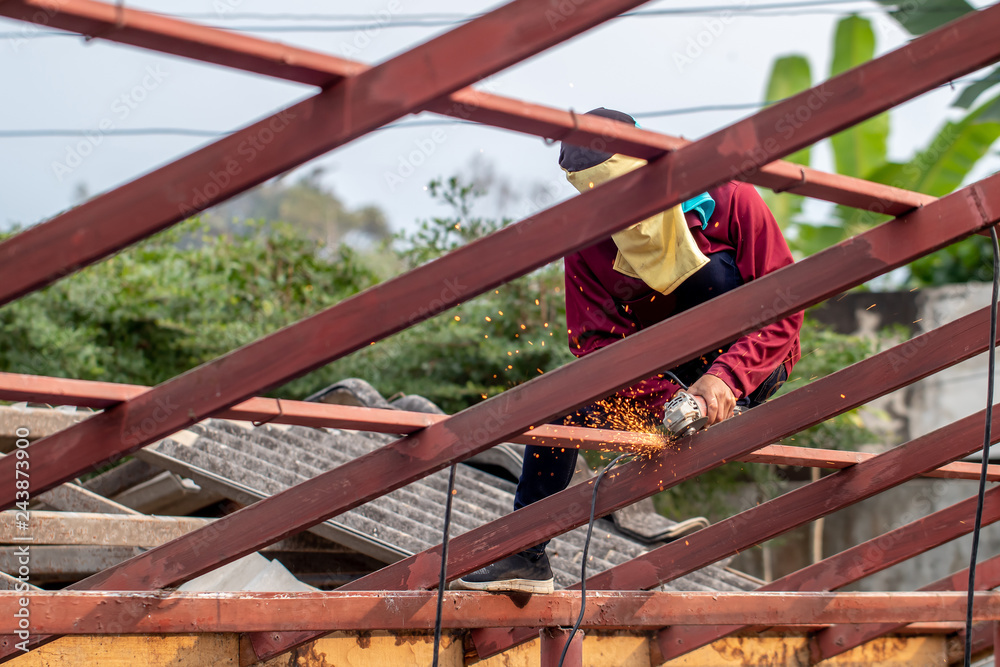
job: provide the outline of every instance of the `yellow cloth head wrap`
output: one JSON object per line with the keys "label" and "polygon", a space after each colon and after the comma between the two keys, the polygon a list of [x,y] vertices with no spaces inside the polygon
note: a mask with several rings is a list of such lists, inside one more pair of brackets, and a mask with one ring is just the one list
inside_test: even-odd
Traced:
{"label": "yellow cloth head wrap", "polygon": [[[644,220],[611,236],[618,249],[613,269],[628,276],[640,279],[654,289],[667,295],[710,260],[699,249],[689,230],[682,208],[678,205]],[[647,160],[616,154],[607,160],[593,167],[575,172],[566,172],[568,180],[582,193],[647,164]]]}

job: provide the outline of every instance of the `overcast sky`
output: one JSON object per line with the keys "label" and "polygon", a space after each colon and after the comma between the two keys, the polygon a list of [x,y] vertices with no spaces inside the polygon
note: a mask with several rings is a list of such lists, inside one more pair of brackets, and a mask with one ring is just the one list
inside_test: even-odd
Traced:
{"label": "overcast sky", "polygon": [[[856,10],[874,20],[880,54],[904,43],[908,36],[870,2],[829,1],[823,6],[761,12],[764,1],[735,2],[731,15],[718,8],[687,16],[641,16],[620,18],[491,78],[490,92],[580,112],[602,105],[636,113],[715,105],[759,103],[774,57],[792,53],[806,54],[812,62],[814,79],[827,77],[834,25],[843,14]],[[0,108],[0,130],[177,128],[228,133],[314,93],[314,89],[96,40],[88,43],[77,37],[37,37],[20,22],[0,21],[0,84],[5,103]],[[304,168],[323,167],[325,182],[351,207],[374,203],[385,210],[396,229],[440,212],[423,189],[431,178],[468,172],[470,161],[477,155],[522,192],[541,184],[567,198],[575,192],[556,165],[557,149],[536,138],[496,129],[448,122],[442,126],[389,127],[320,158]],[[113,188],[212,141],[210,137],[172,136],[96,136],[90,141],[77,137],[0,138],[0,226],[37,223],[72,205],[81,184],[92,194]],[[496,4],[474,0],[358,0],[348,3],[290,0],[278,4],[261,0],[147,0],[126,6],[199,17],[198,22],[236,27],[268,27],[337,24],[329,19],[307,21],[277,20],[276,14],[350,14],[356,27],[342,32],[254,32],[259,36],[376,64],[449,28],[400,26],[413,14],[446,14],[445,18],[476,14]],[[957,93],[945,87],[892,112],[891,154],[900,159],[925,144],[944,120],[958,114],[948,108]],[[641,118],[645,127],[696,139],[753,112],[751,108]],[[650,2],[639,9],[698,7],[696,0]],[[400,162],[422,147],[425,158],[412,174]],[[814,157],[815,167],[830,169],[828,153],[821,148]],[[995,155],[975,173],[980,176],[998,169]],[[441,118],[425,114],[404,119],[403,123]],[[267,14],[258,18],[233,18],[250,13]]]}

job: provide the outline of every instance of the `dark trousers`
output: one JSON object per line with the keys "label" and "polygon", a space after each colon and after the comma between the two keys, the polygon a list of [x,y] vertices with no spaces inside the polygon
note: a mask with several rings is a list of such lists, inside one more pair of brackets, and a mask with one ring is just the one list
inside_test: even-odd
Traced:
{"label": "dark trousers", "polygon": [[[576,466],[578,450],[528,445],[525,450],[522,471],[514,498],[514,510],[519,509],[567,488],[573,476]],[[721,252],[709,255],[710,262],[687,280],[673,293],[676,298],[675,314],[744,284],[731,253]],[[780,365],[764,383],[749,395],[738,400],[738,404],[748,410],[760,404],[772,395],[787,378],[784,366]],[[610,421],[605,418],[606,404],[598,403],[586,407],[553,423],[564,425],[599,427]],[[688,386],[702,376],[721,352],[716,352],[677,366],[673,371]],[[535,555],[543,554],[547,541],[525,551]]]}

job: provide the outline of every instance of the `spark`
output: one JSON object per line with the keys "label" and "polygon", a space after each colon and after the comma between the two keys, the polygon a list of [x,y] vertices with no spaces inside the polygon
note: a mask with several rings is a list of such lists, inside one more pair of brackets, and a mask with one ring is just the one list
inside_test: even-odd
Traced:
{"label": "spark", "polygon": [[498,314],[501,316],[503,316],[503,312],[498,310]]}
{"label": "spark", "polygon": [[878,304],[874,303],[872,305],[865,309],[867,310],[865,311],[870,310],[876,306]]}
{"label": "spark", "polygon": [[485,316],[485,321],[490,322],[492,321],[491,317],[487,316]]}
{"label": "spark", "polygon": [[461,320],[460,316],[457,315],[453,317],[456,322]]}
{"label": "spark", "polygon": [[535,305],[540,305],[540,303],[539,299],[536,298],[534,302],[535,302]]}

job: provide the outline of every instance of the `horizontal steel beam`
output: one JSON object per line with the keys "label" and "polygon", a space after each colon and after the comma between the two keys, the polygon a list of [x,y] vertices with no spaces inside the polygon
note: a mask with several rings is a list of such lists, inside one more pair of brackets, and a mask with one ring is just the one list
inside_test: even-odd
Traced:
{"label": "horizontal steel beam", "polygon": [[[326,428],[336,428],[395,434],[407,434],[447,419],[447,415],[254,397],[218,413],[216,418]],[[135,397],[150,389],[143,386],[17,374],[0,372],[0,400],[33,402],[106,408]],[[511,443],[605,451],[643,452],[663,448],[663,437],[657,434],[550,425],[541,425],[522,434],[510,437]],[[842,469],[873,458],[874,453],[781,445],[769,445],[736,459],[743,462],[830,469]],[[981,464],[968,462],[954,462],[928,472],[923,477],[979,480]],[[987,467],[987,481],[1000,481],[1000,465],[994,464]]]}
{"label": "horizontal steel beam", "polygon": [[[811,652],[817,662],[843,653],[870,640],[901,629],[906,624],[896,623],[889,623],[877,625],[851,623],[829,627],[819,631],[811,639]],[[1000,554],[977,564],[976,575],[976,590],[989,590],[1000,586]],[[918,592],[968,591],[969,569],[965,568],[919,589]]]}
{"label": "horizontal steel beam", "polygon": [[[17,610],[29,609],[31,634],[152,634],[306,630],[426,630],[434,627],[436,594],[428,591],[328,593],[137,593],[62,591],[0,592],[0,633],[15,634],[20,628]],[[964,619],[966,598],[961,592],[911,593],[744,593],[632,592],[599,592],[589,595],[581,628],[640,630],[668,625],[711,625],[746,620],[758,625],[822,624],[847,622],[952,621]],[[571,627],[580,611],[580,595],[565,591],[518,600],[509,596],[474,592],[447,592],[442,615],[442,627],[458,629],[509,626]],[[981,621],[1000,620],[1000,592],[976,593],[974,619]]]}
{"label": "horizontal steel beam", "polygon": [[[762,586],[758,591],[833,591],[853,583],[971,532],[975,521],[968,520],[976,514],[977,496],[973,496],[955,504],[862,543]],[[696,629],[677,626],[666,628],[656,635],[664,660],[676,658],[731,634],[749,628],[746,624]],[[1000,487],[995,487],[986,494],[982,526],[987,526],[1000,520]],[[987,572],[985,580],[990,581],[1000,575],[1000,560],[992,566],[997,572]]]}

